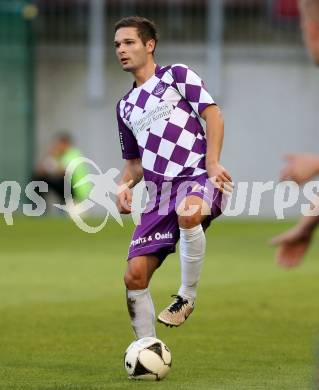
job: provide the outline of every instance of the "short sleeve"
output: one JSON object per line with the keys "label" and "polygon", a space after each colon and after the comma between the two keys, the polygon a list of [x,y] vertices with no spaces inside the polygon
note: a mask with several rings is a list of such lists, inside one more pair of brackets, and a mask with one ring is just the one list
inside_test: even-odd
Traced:
{"label": "short sleeve", "polygon": [[184,99],[188,101],[197,115],[201,115],[202,112],[210,105],[214,105],[216,104],[211,96],[208,92],[202,79],[192,70],[186,65],[182,64],[177,64],[172,66],[172,73],[174,81],[179,92]]}
{"label": "short sleeve", "polygon": [[122,153],[122,158],[127,160],[131,159],[140,158],[140,155],[138,145],[136,139],[133,134],[131,130],[127,127],[122,118],[120,114],[120,108],[118,103],[117,108],[117,118],[119,135]]}

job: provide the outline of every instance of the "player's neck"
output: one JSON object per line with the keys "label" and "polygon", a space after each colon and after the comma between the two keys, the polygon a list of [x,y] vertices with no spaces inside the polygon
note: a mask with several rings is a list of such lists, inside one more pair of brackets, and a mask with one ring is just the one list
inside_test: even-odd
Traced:
{"label": "player's neck", "polygon": [[153,62],[155,61],[151,61],[148,63],[143,67],[134,72],[134,77],[136,84],[137,88],[138,87],[143,84],[155,74],[156,64]]}

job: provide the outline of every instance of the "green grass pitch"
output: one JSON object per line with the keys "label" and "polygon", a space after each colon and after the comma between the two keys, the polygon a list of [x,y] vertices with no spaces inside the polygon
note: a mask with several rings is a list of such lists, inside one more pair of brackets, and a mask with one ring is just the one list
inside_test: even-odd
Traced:
{"label": "green grass pitch", "polygon": [[[217,221],[209,230],[207,236],[208,248],[195,311],[182,327],[172,329],[157,325],[158,336],[170,347],[173,357],[173,366],[169,375],[164,381],[156,383],[132,382],[127,379],[123,367],[123,353],[133,338],[126,310],[125,296],[122,276],[126,265],[125,258],[128,244],[133,227],[128,221],[125,230],[110,221],[103,231],[94,235],[83,233],[72,222],[62,218],[54,219],[17,219],[12,227],[0,223],[0,389],[46,390],[61,389],[155,389],[175,390],[240,389],[303,390],[312,388],[316,362],[315,345],[319,346],[319,277],[318,240],[316,239],[302,267],[288,271],[280,269],[273,262],[274,250],[265,244],[270,237],[291,225],[287,222],[225,220]],[[155,274],[151,286],[157,312],[170,302],[170,294],[176,293],[179,283],[179,270],[178,257],[172,254]]]}

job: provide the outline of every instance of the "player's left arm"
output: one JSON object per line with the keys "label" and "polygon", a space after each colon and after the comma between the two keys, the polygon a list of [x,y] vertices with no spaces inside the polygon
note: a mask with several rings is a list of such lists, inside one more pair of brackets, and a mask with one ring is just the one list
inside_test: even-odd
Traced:
{"label": "player's left arm", "polygon": [[180,94],[191,106],[195,113],[206,121],[206,137],[207,141],[206,168],[209,176],[217,187],[224,193],[231,191],[232,187],[230,175],[220,163],[220,158],[223,141],[224,129],[224,123],[222,115],[219,109],[216,105],[212,97],[207,90],[203,81],[197,73],[184,64],[174,64],[172,67],[172,74],[176,88]]}
{"label": "player's left arm", "polygon": [[209,105],[202,111],[201,116],[206,121],[206,138],[207,142],[206,161],[206,169],[209,176],[219,188],[223,193],[231,193],[233,186],[231,177],[227,170],[220,164],[220,158],[223,144],[224,134],[224,120],[221,111],[217,105]]}

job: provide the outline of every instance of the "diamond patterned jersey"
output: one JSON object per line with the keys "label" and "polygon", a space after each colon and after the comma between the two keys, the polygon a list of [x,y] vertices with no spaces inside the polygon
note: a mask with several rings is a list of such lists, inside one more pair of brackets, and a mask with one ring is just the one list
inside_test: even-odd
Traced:
{"label": "diamond patterned jersey", "polygon": [[206,142],[205,132],[199,120],[200,115],[207,106],[215,104],[213,99],[207,91],[203,82],[199,76],[185,64],[176,64],[163,67],[156,66],[155,74],[139,87],[134,86],[117,104],[117,115],[123,159],[141,158],[145,179],[150,180],[154,174],[170,178],[183,176],[187,177],[200,175],[205,173],[205,164]]}

